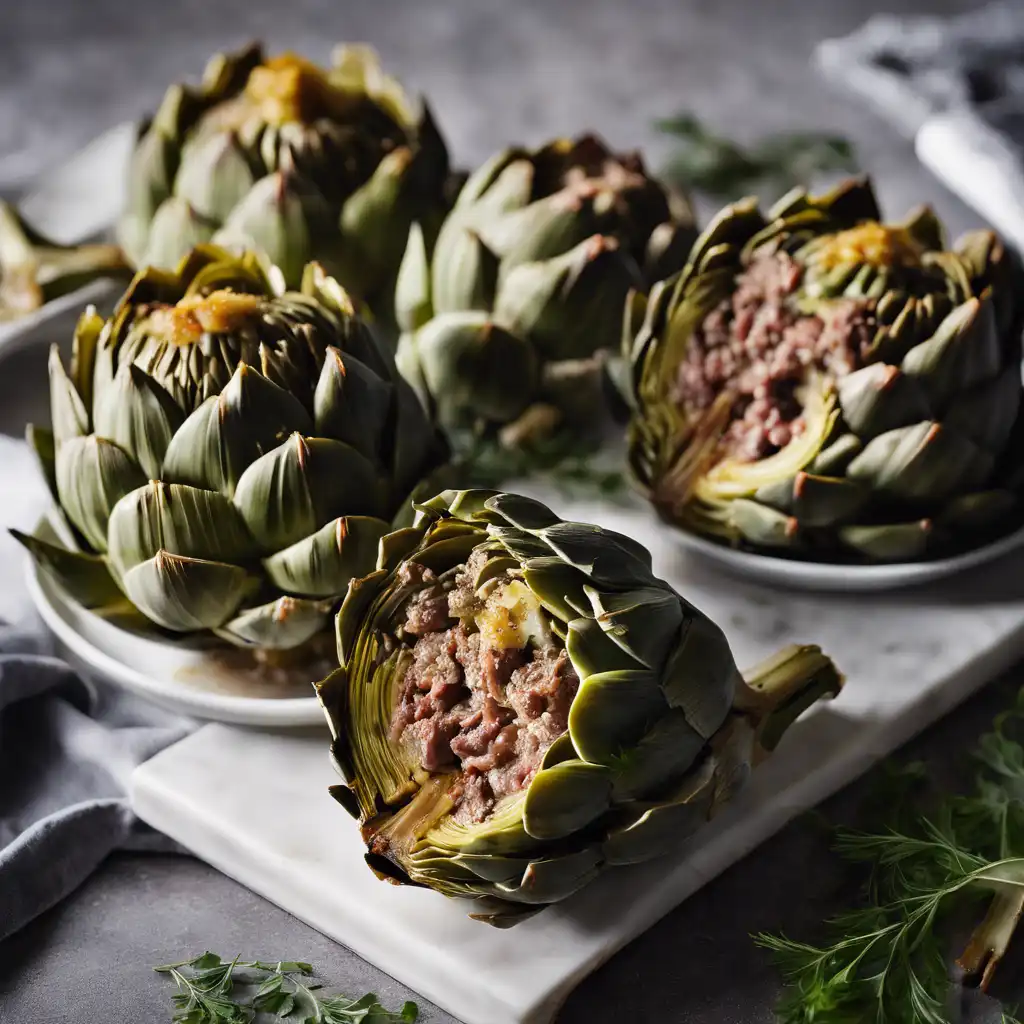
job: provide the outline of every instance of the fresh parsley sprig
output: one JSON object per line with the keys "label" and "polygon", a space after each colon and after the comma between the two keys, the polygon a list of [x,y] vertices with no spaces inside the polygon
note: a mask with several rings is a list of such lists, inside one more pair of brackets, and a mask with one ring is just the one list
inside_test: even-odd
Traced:
{"label": "fresh parsley sprig", "polygon": [[840,136],[811,132],[785,133],[769,136],[748,147],[744,147],[709,130],[690,112],[655,121],[656,130],[673,137],[677,144],[663,172],[666,179],[679,186],[718,199],[734,199],[748,192],[762,189],[782,193],[797,185],[806,185],[816,175],[827,172],[853,170],[856,164],[852,144]]}
{"label": "fresh parsley sprig", "polygon": [[387,1011],[371,993],[354,1000],[341,995],[320,996],[321,985],[307,980],[314,974],[310,963],[295,961],[242,961],[237,957],[227,962],[211,951],[191,959],[154,968],[159,973],[167,974],[175,981],[178,991],[174,998],[173,1024],[251,1024],[257,1019],[290,1020],[298,1024],[412,1024],[418,1017],[416,1003],[406,1002],[399,1012]]}
{"label": "fresh parsley sprig", "polygon": [[[950,920],[959,912],[980,913],[987,899],[988,907],[958,960],[964,982],[986,989],[1014,934],[1024,907],[1024,690],[1013,709],[997,717],[992,731],[982,737],[974,756],[979,767],[971,794],[937,797],[928,815],[909,821],[903,808],[897,825],[878,833],[839,830],[835,850],[846,859],[870,867],[863,905],[830,921],[827,944],[816,946],[782,936],[761,934],[754,941],[771,951],[788,983],[776,1011],[783,1024],[948,1024],[951,986],[948,966]],[[1017,1024],[1004,1013],[1004,1024]]]}

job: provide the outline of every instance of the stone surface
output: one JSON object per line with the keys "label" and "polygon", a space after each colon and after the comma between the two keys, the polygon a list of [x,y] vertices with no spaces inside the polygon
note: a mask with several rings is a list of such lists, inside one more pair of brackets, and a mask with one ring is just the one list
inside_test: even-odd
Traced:
{"label": "stone surface", "polygon": [[[875,11],[956,13],[974,6],[964,0],[818,0],[651,0],[544,3],[540,0],[360,3],[350,0],[294,0],[287,4],[233,0],[122,4],[119,0],[0,0],[0,189],[14,189],[109,126],[154,105],[168,80],[198,71],[211,50],[263,35],[275,49],[298,48],[322,57],[333,39],[369,39],[410,84],[428,91],[458,161],[469,164],[511,138],[534,143],[553,133],[595,127],[617,144],[647,147],[655,166],[668,150],[649,128],[651,119],[687,106],[723,131],[746,140],[780,128],[825,128],[850,135],[894,216],[920,201],[932,202],[955,234],[980,221],[917,165],[910,146],[872,115],[823,83],[808,63],[816,41],[849,32]],[[351,994],[375,989],[393,1006],[411,994],[351,953],[212,869],[187,857],[115,857],[80,892],[0,947],[0,1021],[81,1024],[168,1020],[170,984],[149,972],[150,966],[208,948],[268,957],[305,957],[319,964],[328,983]],[[748,934],[767,929],[811,938],[823,919],[856,897],[813,824],[799,821],[700,891],[572,992],[559,1017],[559,1024],[684,1021],[688,1024],[769,1024],[778,978]],[[1019,672],[971,701],[907,750],[907,757],[926,756],[947,772],[1019,684]],[[42,380],[46,351],[39,346],[5,360],[0,378],[0,431],[16,437],[45,404],[45,391],[24,388],[25,379]],[[863,781],[822,809],[830,818],[847,821],[873,784]],[[1000,968],[1003,982],[1020,975],[1020,957]],[[452,1019],[421,1002],[427,1022]],[[775,620],[769,605],[758,614],[766,632]],[[274,829],[273,807],[253,809]]]}

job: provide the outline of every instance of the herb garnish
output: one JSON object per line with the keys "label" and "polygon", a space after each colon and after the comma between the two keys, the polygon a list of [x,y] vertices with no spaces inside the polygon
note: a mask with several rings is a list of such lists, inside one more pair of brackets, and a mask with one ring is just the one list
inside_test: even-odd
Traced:
{"label": "herb garnish", "polygon": [[683,113],[654,123],[657,130],[673,137],[679,143],[663,172],[666,179],[685,189],[703,193],[713,198],[733,199],[752,190],[763,189],[781,194],[794,186],[807,184],[812,177],[820,173],[852,170],[855,166],[853,148],[849,141],[839,136],[812,132],[783,133],[769,136],[746,148],[705,128],[693,114]]}
{"label": "herb garnish", "polygon": [[320,996],[321,985],[307,981],[314,973],[310,963],[295,961],[274,962],[233,960],[225,961],[215,953],[206,952],[195,958],[154,968],[157,972],[167,974],[175,981],[179,991],[174,997],[175,1012],[172,1021],[176,1024],[251,1024],[260,1014],[262,1019],[293,1021],[297,1024],[411,1024],[418,1018],[416,1003],[406,1002],[398,1013],[386,1010],[372,993],[355,1000],[340,995]]}
{"label": "herb garnish", "polygon": [[[779,1021],[790,1024],[948,1024],[951,984],[947,963],[950,923],[957,913],[973,912],[979,922],[957,964],[963,974],[963,984],[986,989],[1012,938],[1024,907],[1024,747],[1020,740],[1024,723],[1024,690],[1013,709],[995,718],[993,731],[983,736],[974,755],[979,767],[972,794],[936,797],[927,815],[901,822],[878,834],[839,830],[836,851],[850,861],[871,866],[863,905],[829,922],[830,943],[820,947],[773,935],[756,935],[756,941],[773,952],[788,985],[777,1009]],[[1004,1013],[1003,1024],[1016,1024],[1014,1017]]]}

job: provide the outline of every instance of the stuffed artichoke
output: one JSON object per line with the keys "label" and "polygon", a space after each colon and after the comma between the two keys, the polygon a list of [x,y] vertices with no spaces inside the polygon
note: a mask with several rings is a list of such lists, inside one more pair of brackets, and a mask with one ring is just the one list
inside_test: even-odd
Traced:
{"label": "stuffed artichoke", "polygon": [[351,584],[337,621],[340,667],[317,687],[334,737],[333,756],[346,782],[332,793],[361,823],[369,864],[381,877],[479,901],[475,916],[501,926],[569,896],[608,866],[640,862],[676,847],[727,800],[759,758],[774,748],[788,724],[816,698],[839,691],[841,676],[817,647],[790,647],[742,678],[721,629],[652,574],[649,553],[632,539],[594,526],[562,521],[537,501],[510,493],[450,490],[419,506],[415,525],[383,537],[377,571]]}
{"label": "stuffed artichoke", "polygon": [[551,429],[564,416],[590,417],[602,404],[600,391],[604,356],[617,347],[622,310],[628,290],[681,268],[695,234],[688,204],[648,176],[637,154],[616,155],[592,135],[573,140],[559,139],[533,151],[516,148],[499,153],[469,178],[439,233],[431,260],[425,231],[417,224],[411,231],[396,293],[396,314],[402,333],[397,358],[400,369],[447,428],[455,432],[505,426],[522,418],[523,431]]}
{"label": "stuffed artichoke", "polygon": [[719,541],[811,558],[901,562],[976,543],[1019,519],[1022,296],[1019,268],[992,232],[971,232],[950,251],[934,213],[922,207],[901,224],[883,224],[870,184],[858,179],[817,198],[797,189],[763,216],[752,199],[725,208],[696,242],[685,270],[630,302],[624,349],[631,365],[629,445],[631,468],[663,517]]}
{"label": "stuffed artichoke", "polygon": [[29,434],[77,551],[18,533],[19,540],[88,608],[114,607],[128,603],[157,625],[176,632],[211,630],[235,644],[281,650],[301,645],[328,622],[351,578],[372,569],[379,540],[420,479],[444,461],[445,450],[411,390],[354,312],[347,294],[316,264],[307,265],[300,291],[286,292],[279,272],[251,254],[239,258],[207,245],[194,250],[172,274],[150,269],[137,274],[109,321],[89,308],[78,322],[69,370],[54,347],[50,363],[52,432],[32,427]]}
{"label": "stuffed artichoke", "polygon": [[390,319],[394,283],[412,221],[423,221],[434,231],[447,207],[448,152],[425,104],[413,105],[395,80],[381,71],[376,53],[364,46],[342,46],[336,50],[331,68],[323,69],[292,53],[268,59],[256,43],[238,52],[213,57],[198,88],[177,84],[169,89],[158,112],[142,132],[130,169],[127,207],[118,229],[121,243],[136,266],[174,267],[193,245],[209,241],[228,246],[260,249],[283,271],[289,287],[298,287],[307,261],[316,260],[379,316]]}

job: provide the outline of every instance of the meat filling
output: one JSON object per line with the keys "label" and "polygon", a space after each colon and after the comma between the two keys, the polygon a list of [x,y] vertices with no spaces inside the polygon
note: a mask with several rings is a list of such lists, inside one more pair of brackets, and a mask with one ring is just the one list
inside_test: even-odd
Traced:
{"label": "meat filling", "polygon": [[391,738],[409,747],[425,771],[457,773],[451,794],[456,804],[455,819],[464,822],[484,821],[500,798],[524,789],[538,769],[546,749],[567,730],[568,712],[580,682],[559,639],[544,628],[525,637],[521,628],[492,628],[486,609],[514,605],[514,587],[521,586],[505,575],[485,600],[477,596],[472,585],[488,555],[478,550],[448,588],[420,566],[403,567],[405,579],[425,583],[406,606],[404,631],[414,639],[391,725]]}
{"label": "meat filling", "polygon": [[735,291],[708,313],[693,335],[677,376],[674,399],[690,417],[700,417],[724,388],[734,395],[730,421],[721,441],[720,456],[753,462],[777,452],[803,431],[805,425],[797,391],[813,369],[839,378],[860,367],[875,333],[873,305],[869,300],[843,299],[822,303],[813,315],[799,310],[794,301],[803,277],[803,268],[785,252],[758,252],[736,279]]}

